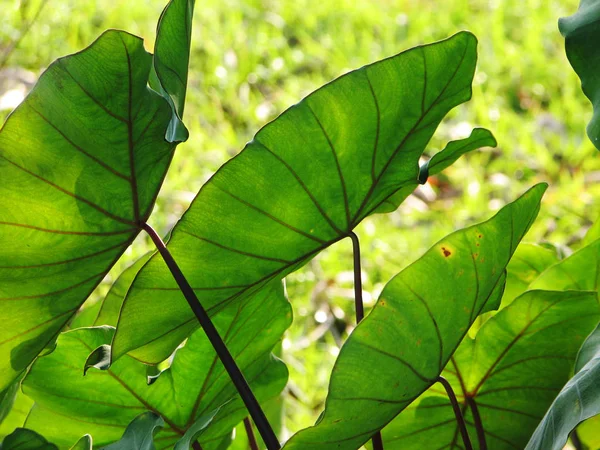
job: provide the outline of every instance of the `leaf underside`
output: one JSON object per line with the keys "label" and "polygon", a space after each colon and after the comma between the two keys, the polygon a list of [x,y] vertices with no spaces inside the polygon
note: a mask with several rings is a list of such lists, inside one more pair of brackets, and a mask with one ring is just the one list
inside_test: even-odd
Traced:
{"label": "leaf underside", "polygon": [[[417,186],[419,171],[418,161],[439,123],[452,108],[469,99],[476,60],[476,39],[471,33],[462,32],[444,41],[416,48],[349,73],[319,89],[260,130],[242,152],[222,167],[203,187],[189,209],[174,229],[168,246],[206,309],[212,315],[251,296],[272,279],[280,279],[303,265],[324,248],[345,237],[357,224],[397,191]],[[160,256],[155,256],[138,274],[123,305],[113,346],[115,359],[127,352],[148,363],[160,361],[196,327],[196,322]]]}

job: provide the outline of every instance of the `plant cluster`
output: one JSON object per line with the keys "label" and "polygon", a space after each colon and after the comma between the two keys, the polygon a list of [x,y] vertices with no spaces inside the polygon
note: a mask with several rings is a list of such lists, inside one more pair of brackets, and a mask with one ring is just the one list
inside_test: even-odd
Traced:
{"label": "plant cluster", "polygon": [[[320,88],[264,126],[238,155],[222,166],[202,188],[165,243],[147,222],[176,146],[189,137],[183,121],[192,28],[194,0],[170,0],[159,20],[153,55],[145,51],[142,40],[124,31],[108,31],[82,52],[54,61],[0,131],[0,421],[19,427],[4,439],[1,449],[193,449],[260,448],[249,414],[268,450],[281,448],[273,420],[279,412],[262,409],[282,392],[288,379],[287,367],[273,353],[293,318],[282,280],[333,243],[348,238],[353,243],[356,327],[344,344],[332,372],[324,411],[315,425],[299,432],[285,443],[284,449],[356,449],[366,444],[374,448],[561,449],[578,423],[600,413],[597,382],[600,376],[600,305],[598,301],[600,222],[589,232],[581,249],[564,259],[551,247],[520,243],[536,218],[546,185],[537,184],[485,222],[451,233],[388,282],[371,312],[365,316],[362,294],[360,241],[354,229],[368,215],[394,211],[414,190],[469,151],[497,144],[489,130],[479,128],[425,160],[426,146],[448,111],[470,99],[477,56],[477,39],[463,31],[443,41],[417,47],[348,73]],[[595,85],[590,19],[585,0],[579,13],[562,23],[569,53],[591,99],[596,100],[600,86]],[[80,307],[142,230],[150,236],[157,248],[124,271],[104,300],[84,315],[77,316]],[[598,147],[600,130],[595,117],[587,132]],[[248,439],[231,432],[243,421]]]}

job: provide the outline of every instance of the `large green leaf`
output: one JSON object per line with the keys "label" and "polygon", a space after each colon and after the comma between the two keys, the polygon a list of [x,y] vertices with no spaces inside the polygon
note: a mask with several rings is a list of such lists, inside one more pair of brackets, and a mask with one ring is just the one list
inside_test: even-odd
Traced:
{"label": "large green leaf", "polygon": [[[92,351],[110,342],[114,329],[109,327],[75,329],[60,335],[56,351],[48,355],[37,359],[23,383],[23,391],[37,402],[27,420],[26,426],[39,432],[61,446],[66,446],[85,433],[91,434],[96,445],[106,445],[119,439],[132,419],[146,410],[161,416],[165,423],[164,428],[156,434],[155,444],[157,448],[172,448],[175,443],[198,418],[221,407],[208,429],[201,436],[204,450],[210,449],[213,441],[223,439],[247,413],[228,376],[202,330],[196,331],[188,340],[185,346],[176,352],[171,367],[161,373],[151,385],[146,384],[146,366],[129,356],[119,359],[106,371],[90,369],[83,378],[84,364]],[[269,285],[251,301],[226,310],[215,318],[215,325],[260,400],[265,400],[278,394],[284,388],[288,372],[282,362],[271,357],[270,352],[291,322],[291,308],[284,296],[281,281]]]}
{"label": "large green leaf", "polygon": [[582,421],[589,418],[600,414],[600,369],[600,324],[584,343],[577,360],[577,373],[564,387],[557,396],[527,445],[526,450],[559,450],[563,448],[571,431]]}
{"label": "large green leaf", "polygon": [[[171,93],[171,79],[182,77],[188,71],[180,63],[169,73],[171,60],[181,57],[186,63],[190,45],[180,45],[170,49],[159,46],[153,69],[163,79],[161,95],[147,87],[154,58],[144,50],[142,39],[120,31],[108,31],[84,51],[55,61],[42,76],[27,98],[10,116],[0,133],[0,309],[3,322],[0,331],[0,392],[26,369],[39,352],[52,341],[139,232],[139,226],[149,215],[177,143],[177,139],[166,140],[167,127],[182,128],[171,124],[173,96],[181,106],[185,90],[179,86]],[[158,30],[159,43],[181,26],[177,16],[165,13]],[[162,58],[160,48],[176,53]],[[188,1],[174,0],[168,7],[181,3],[187,5]]]}
{"label": "large green leaf", "polygon": [[[246,298],[271,279],[281,278],[304,264],[322,249],[343,238],[363,219],[397,191],[417,185],[419,172],[418,161],[439,123],[451,108],[469,99],[476,60],[476,39],[471,33],[462,32],[444,41],[415,48],[347,74],[317,90],[261,129],[241,153],[226,164],[204,185],[190,208],[174,229],[169,247],[209,314],[214,314],[229,304]],[[161,258],[156,255],[139,273],[124,303],[113,348],[115,358],[132,351],[136,357],[149,362],[159,361],[196,326],[196,322]],[[163,348],[154,345],[159,338]]]}
{"label": "large green leaf", "polygon": [[588,136],[596,148],[600,149],[600,111],[599,107],[600,97],[600,79],[597,75],[600,71],[600,50],[597,44],[600,39],[600,3],[596,0],[581,0],[578,11],[573,15],[559,20],[559,28],[565,39],[567,56],[571,64],[581,79],[582,87],[585,94],[590,100],[594,108],[593,116],[587,128]]}
{"label": "large green leaf", "polygon": [[[510,450],[524,447],[550,404],[570,376],[579,347],[600,316],[600,308],[594,292],[565,291],[528,291],[484,324],[474,340],[467,337],[461,344],[442,374],[452,384],[465,415],[471,440],[478,443],[473,412],[475,406],[480,418],[488,450]],[[442,387],[438,384],[431,387],[417,402],[391,422],[382,432],[386,449],[422,449],[425,441],[430,448],[462,449],[463,445],[450,403]]]}
{"label": "large green leaf", "polygon": [[540,201],[546,186],[539,184],[514,202],[505,207],[487,222],[453,233],[436,244],[418,260],[392,279],[386,286],[373,310],[352,333],[342,348],[333,370],[325,410],[315,426],[299,432],[286,444],[285,449],[330,449],[334,445],[339,449],[356,449],[367,440],[434,383],[475,319],[480,313],[498,307],[505,279],[505,269],[519,242],[537,215]]}

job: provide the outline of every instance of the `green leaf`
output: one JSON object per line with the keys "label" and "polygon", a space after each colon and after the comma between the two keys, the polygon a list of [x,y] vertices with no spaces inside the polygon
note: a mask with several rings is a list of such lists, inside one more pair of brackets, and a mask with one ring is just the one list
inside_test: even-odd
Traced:
{"label": "green leaf", "polygon": [[[146,365],[128,356],[121,358],[104,371],[90,369],[84,378],[82,371],[89,354],[95,349],[110,342],[114,331],[111,327],[77,329],[61,334],[56,350],[48,356],[37,359],[23,383],[23,391],[37,402],[27,421],[27,425],[62,446],[69,445],[85,432],[92,435],[97,446],[106,445],[119,439],[128,424],[141,412],[150,411],[160,415],[165,422],[164,428],[156,434],[161,438],[154,443],[158,449],[172,448],[198,418],[221,407],[210,428],[203,432],[201,441],[205,450],[212,449],[206,444],[229,433],[247,413],[236,391],[203,331],[198,329],[175,354],[170,368],[163,371],[150,386],[146,381]],[[273,282],[251,301],[223,311],[214,321],[217,328],[260,401],[272,398],[284,388],[287,380],[287,371],[284,365],[270,356],[270,351],[280,340],[291,321],[291,308],[283,293],[282,282]],[[96,361],[106,358],[93,355]]]}
{"label": "green leaf", "polygon": [[[33,405],[33,401],[23,393],[19,387],[16,393],[11,409],[0,425],[0,440],[13,432],[17,427],[23,427]],[[20,385],[20,379],[15,383]]]}
{"label": "green leaf", "polygon": [[[180,27],[179,14],[168,9],[159,24],[155,59],[145,51],[141,39],[122,31],[108,31],[82,52],[55,61],[44,73],[25,101],[10,115],[0,133],[0,316],[4,319],[0,332],[0,392],[26,369],[43,348],[52,342],[138,233],[140,223],[147,219],[173,154],[179,135],[165,139],[167,131],[182,126],[170,124],[173,113],[170,103],[181,118],[185,88],[173,82],[174,77],[186,80],[189,40],[174,45]],[[162,82],[161,96],[147,86],[152,67]],[[179,8],[180,0],[174,0],[168,7]],[[187,6],[183,13],[191,15]]]}
{"label": "green leaf", "polygon": [[[416,186],[419,172],[418,161],[439,123],[452,108],[469,99],[476,60],[476,39],[471,33],[462,32],[444,41],[419,47],[351,72],[320,88],[261,129],[241,153],[226,164],[204,185],[190,208],[173,230],[169,248],[211,316],[233,302],[242,302],[271,279],[279,279],[300,267],[323,249],[343,238],[365,217],[372,213],[388,198],[407,186]],[[112,355],[116,358],[128,352],[148,362],[160,361],[198,325],[160,256],[155,256],[139,273],[123,304]],[[152,343],[160,336],[165,348],[156,348]]]}
{"label": "green leaf", "polygon": [[187,140],[189,134],[182,121],[185,103],[191,42],[192,22],[195,0],[171,0],[164,10],[159,20],[157,36],[155,46],[155,55],[153,69],[150,80],[150,86],[167,98],[172,107],[173,116],[165,138],[170,142],[179,142]]}
{"label": "green leaf", "polygon": [[474,129],[469,137],[458,141],[452,141],[440,152],[436,154],[420,168],[420,172],[419,179],[420,183],[425,183],[428,177],[439,173],[454,163],[459,157],[468,152],[484,146],[496,147],[497,143],[490,131],[480,128]]}
{"label": "green leaf", "polygon": [[189,450],[192,446],[193,442],[197,440],[199,436],[211,423],[218,411],[218,409],[207,414],[200,416],[188,429],[185,434],[175,445],[174,450]]}
{"label": "green leaf", "polygon": [[99,326],[103,325],[116,326],[123,301],[135,277],[141,268],[151,257],[153,253],[147,253],[122,272],[114,283],[104,299],[102,303],[95,321],[94,325]]}
{"label": "green leaf", "polygon": [[600,149],[600,111],[598,107],[600,100],[600,79],[597,75],[600,70],[600,51],[596,43],[600,40],[600,4],[595,0],[581,0],[578,11],[573,15],[559,20],[559,27],[561,34],[565,37],[567,57],[580,78],[584,94],[589,98],[594,108],[593,116],[587,128],[588,136],[597,149]]}
{"label": "green leaf", "polygon": [[582,245],[588,245],[595,241],[596,240],[600,239],[600,218],[598,218],[592,225],[587,232],[582,241]]}
{"label": "green leaf", "polygon": [[582,248],[568,257],[545,270],[530,286],[531,289],[565,290],[569,289],[576,290],[582,290],[597,291],[600,284],[600,239],[587,246]]}
{"label": "green leaf", "polygon": [[3,450],[58,450],[57,446],[49,442],[43,437],[31,430],[22,428],[17,428],[14,432],[5,438],[0,447]]}
{"label": "green leaf", "polygon": [[[488,449],[493,450],[523,448],[543,415],[570,375],[578,349],[587,333],[594,327],[600,315],[600,309],[594,292],[562,291],[528,291],[484,324],[474,340],[467,337],[461,344],[442,374],[452,385],[465,416],[472,442],[478,440],[473,411],[478,411]],[[430,448],[463,448],[451,405],[441,385],[435,384],[417,402],[391,422],[383,431],[385,449],[421,449],[426,441]]]}
{"label": "green leaf", "polygon": [[135,418],[127,427],[122,437],[119,441],[107,446],[102,450],[155,450],[154,437],[156,430],[164,427],[165,423],[160,416],[152,412],[145,412]]}
{"label": "green leaf", "polygon": [[77,443],[70,448],[70,450],[93,450],[92,443],[92,439],[90,435],[84,435]]}
{"label": "green leaf", "polygon": [[490,308],[488,302],[499,304],[505,268],[518,244],[538,213],[540,200],[547,186],[537,185],[486,222],[453,233],[436,244],[423,256],[391,280],[386,286],[373,310],[352,333],[342,348],[333,370],[324,412],[315,426],[299,432],[286,444],[285,449],[329,449],[333,445],[340,449],[356,449],[366,441],[434,383],[479,313]]}
{"label": "green leaf", "polygon": [[577,365],[580,369],[568,382],[560,392],[537,428],[525,450],[561,450],[564,446],[571,431],[584,420],[600,414],[600,386],[597,382],[600,378],[600,324],[585,342],[578,358]]}
{"label": "green leaf", "polygon": [[5,391],[0,392],[0,425],[10,412],[14,403],[15,399],[20,387],[20,380],[17,380],[4,390]]}
{"label": "green leaf", "polygon": [[556,251],[536,244],[522,243],[517,248],[507,268],[507,282],[505,292],[501,303],[506,306],[527,290],[530,285],[549,267],[560,261]]}

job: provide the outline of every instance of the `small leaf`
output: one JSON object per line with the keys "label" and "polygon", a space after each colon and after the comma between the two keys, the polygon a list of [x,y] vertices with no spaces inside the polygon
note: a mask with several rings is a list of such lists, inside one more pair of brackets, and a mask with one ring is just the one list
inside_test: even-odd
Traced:
{"label": "small leaf", "polygon": [[194,442],[198,439],[199,435],[209,426],[217,413],[218,413],[219,409],[217,409],[207,414],[200,416],[188,429],[184,435],[175,445],[174,450],[189,450]]}
{"label": "small leaf", "polygon": [[454,163],[459,157],[468,152],[485,146],[492,147],[496,147],[497,143],[491,132],[486,129],[476,128],[471,133],[470,137],[456,141],[452,141],[441,151],[436,154],[426,163],[420,168],[419,181],[422,185],[426,182],[428,177],[439,173]]}
{"label": "small leaf", "polygon": [[547,185],[537,185],[514,202],[506,206],[488,221],[453,233],[436,244],[419,259],[397,275],[387,284],[373,310],[356,328],[343,346],[333,369],[324,413],[315,425],[296,434],[285,445],[286,449],[311,450],[336,448],[352,450],[358,448],[434,383],[477,316],[489,307],[490,300],[499,305],[500,284],[504,282],[504,270],[517,246],[537,215],[540,201]]}
{"label": "small leaf", "polygon": [[72,450],[93,450],[92,443],[92,438],[91,436],[86,434],[74,445],[69,449]]}
{"label": "small leaf", "polygon": [[15,399],[20,387],[20,380],[17,380],[7,388],[4,391],[0,392],[0,425],[10,412],[14,403]]}
{"label": "small leaf", "polygon": [[[474,339],[466,338],[452,357],[442,374],[452,385],[465,416],[471,438],[476,441],[478,434],[475,428],[474,410],[478,412],[487,445],[490,450],[508,450],[524,447],[544,413],[570,375],[578,349],[586,334],[593,328],[600,317],[600,309],[594,292],[560,291],[528,291],[484,324]],[[435,384],[406,413],[402,413],[382,431],[386,450],[420,450],[424,441],[432,448],[454,448],[460,437],[450,402],[441,385]]]}
{"label": "small leaf", "polygon": [[111,349],[109,345],[101,345],[92,352],[88,357],[85,363],[84,368],[84,375],[86,374],[89,368],[93,367],[100,370],[106,370],[110,367],[111,359]]}
{"label": "small leaf", "polygon": [[49,442],[43,437],[31,430],[23,428],[17,428],[14,432],[6,437],[0,446],[2,450],[58,450],[57,446]]}
{"label": "small leaf", "polygon": [[165,424],[162,418],[158,415],[152,412],[145,412],[135,418],[127,427],[122,437],[119,441],[105,447],[101,450],[155,450],[154,439],[154,434],[156,430],[162,428]]}
{"label": "small leaf", "polygon": [[600,378],[600,324],[584,343],[578,359],[578,364],[581,368],[568,382],[560,392],[537,428],[527,445],[526,450],[561,450],[566,443],[569,435],[576,426],[586,419],[600,414],[600,386],[598,382]]}
{"label": "small leaf", "polygon": [[559,27],[561,34],[565,37],[567,57],[580,78],[583,91],[590,100],[594,108],[593,116],[587,128],[588,136],[596,148],[600,149],[600,110],[598,106],[600,102],[600,80],[597,75],[600,71],[600,51],[596,43],[600,40],[600,4],[595,0],[581,0],[578,11],[573,15],[559,20]]}

